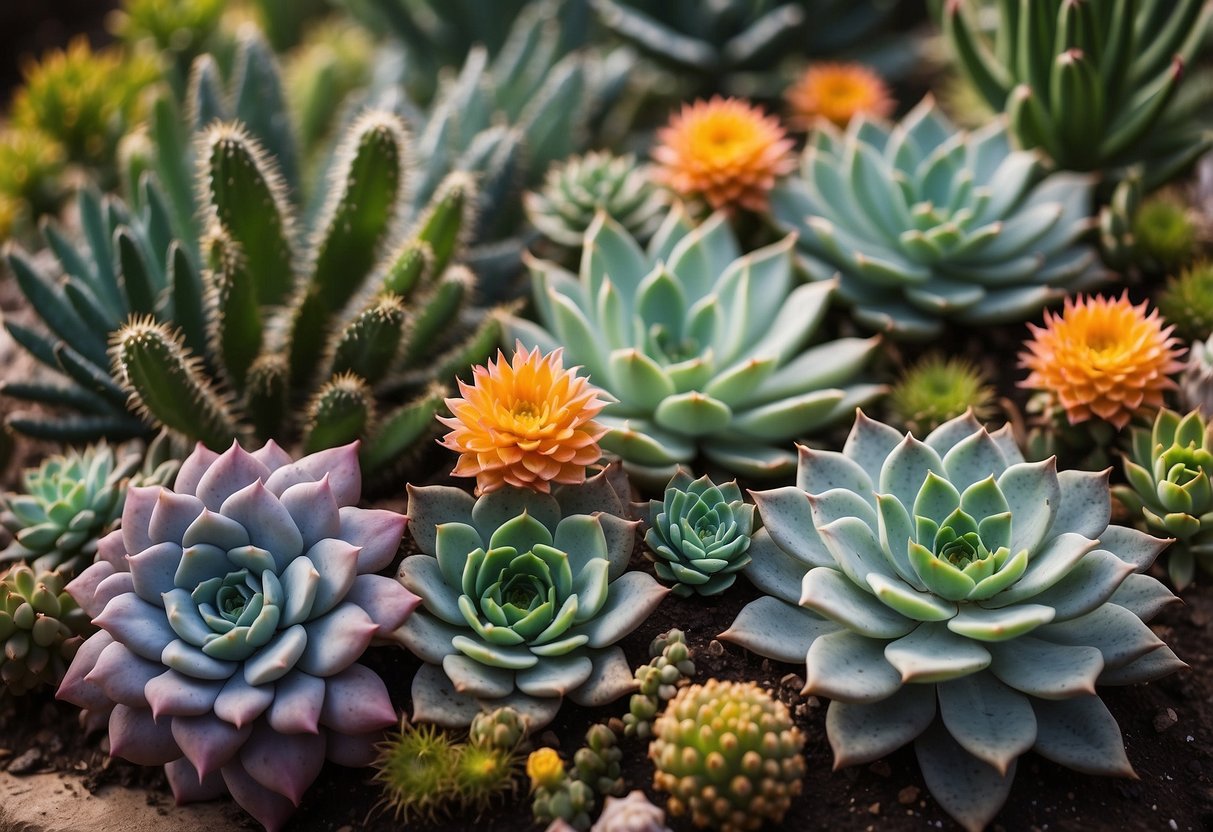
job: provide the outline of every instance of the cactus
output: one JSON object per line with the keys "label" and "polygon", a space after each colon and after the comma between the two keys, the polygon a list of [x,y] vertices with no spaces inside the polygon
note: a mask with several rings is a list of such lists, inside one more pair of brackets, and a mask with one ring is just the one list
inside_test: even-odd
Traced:
{"label": "cactus", "polygon": [[1174,326],[1176,334],[1186,341],[1204,340],[1213,334],[1213,261],[1199,260],[1171,279],[1157,297],[1157,306],[1164,320]]}
{"label": "cactus", "polygon": [[64,590],[65,577],[61,572],[36,570],[19,563],[0,574],[0,691],[6,689],[16,695],[22,695],[44,685],[58,685],[82,642],[93,630],[89,617]]}
{"label": "cactus", "polygon": [[978,421],[984,421],[992,415],[996,393],[983,369],[973,362],[963,357],[946,357],[932,352],[907,369],[892,388],[888,397],[888,405],[895,423],[916,434],[925,435],[942,424],[971,410]]}

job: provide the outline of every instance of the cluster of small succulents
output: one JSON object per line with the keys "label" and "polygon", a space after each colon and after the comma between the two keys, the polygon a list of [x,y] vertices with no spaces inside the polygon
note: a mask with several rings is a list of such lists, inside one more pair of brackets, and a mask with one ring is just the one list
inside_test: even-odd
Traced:
{"label": "cluster of small succulents", "polygon": [[33,568],[17,563],[0,574],[0,688],[19,696],[42,686],[55,686],[63,678],[79,647],[93,629],[90,618],[64,590],[64,573]]}
{"label": "cluster of small succulents", "polygon": [[531,753],[527,760],[526,771],[531,783],[533,818],[540,823],[552,823],[561,821],[576,830],[583,832],[590,827],[592,811],[596,802],[592,788],[580,779],[570,777],[558,752],[551,748],[542,748]]}
{"label": "cluster of small succulents", "polygon": [[667,702],[673,698],[680,689],[688,684],[697,671],[683,631],[673,629],[659,636],[651,643],[649,651],[652,659],[649,663],[638,668],[635,673],[637,689],[629,701],[629,711],[622,718],[625,736],[646,739],[651,736],[653,721]]}

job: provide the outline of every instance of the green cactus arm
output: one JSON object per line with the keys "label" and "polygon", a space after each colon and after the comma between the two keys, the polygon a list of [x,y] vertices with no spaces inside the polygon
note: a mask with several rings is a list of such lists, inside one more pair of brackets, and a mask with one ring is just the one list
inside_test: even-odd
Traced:
{"label": "green cactus arm", "polygon": [[405,310],[402,301],[393,295],[386,295],[377,299],[343,329],[336,344],[331,369],[332,374],[352,373],[362,378],[369,384],[375,384],[383,378],[394,363],[400,348],[405,320]]}
{"label": "green cactus arm", "polygon": [[218,65],[210,54],[205,54],[198,57],[192,65],[186,95],[186,118],[193,131],[197,132],[205,129],[214,122],[230,120],[231,115],[225,103],[223,85]]}
{"label": "green cactus arm", "polygon": [[62,370],[55,356],[55,345],[51,338],[39,332],[16,323],[6,317],[3,321],[4,328],[11,338],[40,363],[56,371]]}
{"label": "green cactus arm", "polygon": [[[1001,110],[1006,102],[1014,83],[1004,64],[992,54],[969,19],[962,0],[949,0],[943,19],[944,34],[956,53],[961,67],[988,104],[996,110]],[[1005,40],[1000,43],[1009,43],[1012,39],[1010,33],[1004,33]]]}
{"label": "green cactus arm", "polygon": [[445,177],[426,207],[425,213],[419,222],[415,234],[416,241],[427,246],[429,251],[428,274],[435,278],[443,273],[461,242],[462,233],[469,223],[471,213],[476,202],[476,190],[472,179],[465,173],[457,172]]}
{"label": "green cactus arm", "polygon": [[236,119],[247,125],[252,134],[258,137],[268,152],[276,159],[286,185],[290,191],[297,192],[299,188],[298,157],[277,61],[272,50],[255,27],[247,27],[240,31],[233,84],[233,99]]}
{"label": "green cactus arm", "polygon": [[215,227],[204,244],[208,268],[206,277],[208,286],[210,337],[220,365],[236,390],[243,392],[248,370],[261,351],[263,342],[263,321],[257,298],[256,277],[250,273],[239,245],[221,227]]}
{"label": "green cactus arm", "polygon": [[1191,60],[1205,34],[1213,8],[1204,0],[1180,0],[1175,4],[1155,4],[1157,8],[1170,7],[1158,30],[1149,27],[1145,30],[1153,35],[1151,42],[1135,45],[1139,50],[1129,72],[1130,84],[1134,87],[1146,85],[1155,76],[1168,71],[1168,66],[1177,56],[1184,64]]}
{"label": "green cactus arm", "polygon": [[121,274],[132,315],[156,315],[158,295],[156,281],[152,267],[141,248],[136,242],[129,228],[122,226],[115,231],[114,238],[115,247],[118,251]]}
{"label": "green cactus arm", "polygon": [[107,223],[101,195],[94,188],[86,188],[80,192],[77,201],[81,229],[83,232],[90,261],[97,277],[97,285],[105,287],[111,298],[119,305],[126,304],[118,285],[112,241],[112,228]]}
{"label": "green cactus arm", "polygon": [[404,367],[416,366],[432,355],[434,346],[456,321],[472,290],[475,278],[466,268],[454,267],[446,272],[430,294],[420,301],[420,307],[414,314],[403,356]]}
{"label": "green cactus arm", "polygon": [[242,127],[234,125],[215,125],[203,135],[200,152],[201,178],[205,201],[218,221],[243,252],[248,272],[257,277],[258,300],[263,305],[276,305],[285,303],[294,287],[294,257],[290,240],[293,222],[278,162]]}
{"label": "green cactus arm", "polygon": [[170,319],[176,322],[182,333],[185,345],[192,354],[201,356],[206,354],[206,326],[202,285],[201,279],[182,242],[175,241],[169,245],[166,259],[168,264],[168,282],[171,287],[173,303]]}
{"label": "green cactus arm", "polygon": [[1120,101],[1133,63],[1134,43],[1137,0],[1116,0],[1107,11],[1106,27],[1101,26],[1105,34],[1102,51],[1099,55],[1099,74],[1103,81],[1105,93],[1109,102]]}
{"label": "green cactus arm", "polygon": [[1016,77],[1020,79],[1042,98],[1048,95],[1053,61],[1054,33],[1059,15],[1064,13],[1064,8],[1051,0],[1023,0],[1020,16],[1015,59]]}
{"label": "green cactus arm", "polygon": [[229,446],[238,432],[228,405],[219,397],[210,383],[198,370],[198,360],[187,353],[178,335],[165,326],[147,318],[132,320],[114,335],[111,350],[114,375],[130,395],[130,406],[173,431],[201,442],[213,450],[222,450]]}
{"label": "green cactus arm", "polygon": [[1103,86],[1094,62],[1081,52],[1068,50],[1057,57],[1051,78],[1050,105],[1055,123],[1058,127],[1062,146],[1072,148],[1088,148],[1098,144],[1105,126],[1105,104]]}
{"label": "green cactus arm", "polygon": [[67,276],[61,284],[65,296],[71,306],[91,330],[97,332],[110,332],[119,327],[124,317],[120,318],[111,315],[92,290],[75,276]]}
{"label": "green cactus arm", "polygon": [[363,442],[360,453],[360,461],[363,471],[370,476],[382,471],[434,432],[435,415],[443,405],[446,389],[440,385],[435,385],[420,398],[395,410],[384,419],[373,434]]}
{"label": "green cactus arm", "polygon": [[287,362],[280,355],[273,353],[264,353],[250,366],[246,379],[244,392],[245,402],[245,414],[258,441],[264,442],[270,439],[285,440],[284,429],[289,423],[289,372]]}
{"label": "green cactus arm", "polygon": [[22,249],[15,246],[8,251],[7,261],[22,293],[53,334],[95,363],[105,365],[104,337],[87,326],[72,306],[62,289],[54,284],[52,280],[37,269]]}
{"label": "green cactus arm", "polygon": [[308,390],[313,383],[326,348],[327,331],[331,320],[331,311],[314,287],[302,295],[291,312],[290,333],[287,361],[289,386],[292,391]]}
{"label": "green cactus arm", "polygon": [[194,179],[190,169],[189,139],[176,104],[171,95],[166,92],[157,97],[153,105],[150,130],[153,141],[157,149],[157,168],[158,179],[164,189],[172,208],[175,232],[190,252],[196,249],[198,240],[197,210],[194,194]]}
{"label": "green cactus arm", "polygon": [[442,381],[470,376],[472,367],[485,364],[497,348],[502,339],[503,326],[501,320],[502,310],[486,316],[474,333],[447,353],[443,358],[433,377]]}
{"label": "green cactus arm", "polygon": [[369,387],[364,380],[351,373],[345,373],[330,379],[317,393],[309,405],[307,420],[303,442],[304,452],[310,454],[325,449],[347,444],[363,436],[374,417],[374,398]]}
{"label": "green cactus arm", "polygon": [[429,245],[415,238],[406,242],[398,251],[391,261],[384,279],[382,289],[384,293],[391,294],[406,300],[411,299],[417,288],[427,281],[432,273],[434,258],[433,252]]}

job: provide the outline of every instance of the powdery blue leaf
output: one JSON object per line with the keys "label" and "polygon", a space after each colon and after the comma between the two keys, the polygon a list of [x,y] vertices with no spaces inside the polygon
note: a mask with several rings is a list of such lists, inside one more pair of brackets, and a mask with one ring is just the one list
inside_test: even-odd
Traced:
{"label": "powdery blue leaf", "polygon": [[826,567],[812,568],[805,576],[801,592],[800,605],[861,635],[879,639],[896,639],[914,630],[917,622],[904,616],[883,604],[872,594],[860,589],[839,571]]}
{"label": "powdery blue leaf", "polygon": [[1028,698],[1005,685],[989,673],[979,673],[943,683],[938,686],[940,716],[952,738],[968,752],[1005,775],[1018,757],[1031,748],[1036,738],[1036,720]]}
{"label": "powdery blue leaf", "polygon": [[1094,694],[1096,681],[1104,667],[1103,655],[1096,647],[1081,645],[1062,645],[1031,636],[1026,636],[1014,640],[990,644],[989,649],[993,658],[989,670],[1007,685],[1033,697],[1051,699],[1061,699]]}
{"label": "powdery blue leaf", "polygon": [[981,832],[1000,810],[1005,802],[1014,779],[1015,767],[1013,762],[1005,774],[1001,774],[993,767],[969,754],[952,737],[939,720],[918,738],[915,748],[920,767],[928,789],[943,809],[969,832]]}
{"label": "powdery blue leaf", "polygon": [[933,685],[906,685],[887,699],[873,704],[853,704],[835,700],[829,703],[826,719],[827,735],[834,754],[834,769],[871,762],[882,758],[917,738],[934,721],[936,713],[936,691]]}
{"label": "powdery blue leaf", "polygon": [[808,650],[818,637],[841,630],[840,625],[774,597],[764,596],[746,605],[726,631],[718,637],[736,644],[755,653],[774,660],[797,664],[804,661]]}
{"label": "powdery blue leaf", "polygon": [[1088,774],[1127,777],[1137,777],[1125,753],[1122,736],[1115,719],[1097,696],[1084,696],[1060,701],[1034,700],[1032,704],[1037,720],[1037,735],[1034,750],[1046,758],[1065,766]]}
{"label": "powdery blue leaf", "polygon": [[887,662],[899,672],[903,683],[941,682],[978,672],[990,664],[991,656],[984,646],[950,632],[947,627],[939,623],[927,622],[919,625],[912,633],[885,646],[883,652]]}
{"label": "powdery blue leaf", "polygon": [[869,703],[882,701],[893,695],[902,685],[901,674],[885,659],[884,642],[863,637],[845,630],[840,630],[817,637],[812,643],[807,654],[805,692],[852,703]]}

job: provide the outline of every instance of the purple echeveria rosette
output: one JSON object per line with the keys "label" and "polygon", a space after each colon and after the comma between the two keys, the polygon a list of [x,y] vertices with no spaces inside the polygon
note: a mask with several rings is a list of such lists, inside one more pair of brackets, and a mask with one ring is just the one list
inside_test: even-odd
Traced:
{"label": "purple echeveria rosette", "polygon": [[237,445],[220,455],[199,445],[180,469],[175,488],[131,488],[119,530],[101,540],[97,562],[66,587],[101,629],[80,648],[57,695],[108,719],[111,753],[142,765],[163,765],[179,804],[228,794],[269,830],[281,828],[328,759],[343,765],[367,765],[383,729],[397,721],[383,680],[357,661],[371,642],[398,629],[420,600],[395,580],[374,574],[389,565],[399,545],[408,518],[392,511],[357,509],[361,479],[356,443],[294,460],[272,442],[250,454]]}

